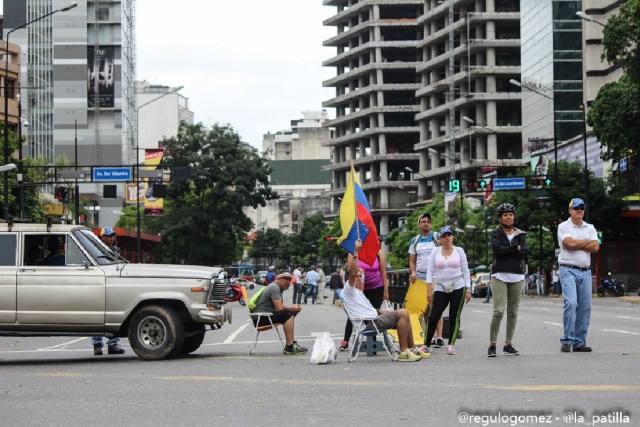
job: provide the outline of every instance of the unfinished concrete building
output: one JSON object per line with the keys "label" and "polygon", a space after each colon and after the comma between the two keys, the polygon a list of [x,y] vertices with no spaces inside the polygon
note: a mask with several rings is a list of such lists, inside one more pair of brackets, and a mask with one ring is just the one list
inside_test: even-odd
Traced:
{"label": "unfinished concrete building", "polygon": [[336,46],[336,55],[323,63],[336,69],[336,76],[324,82],[324,86],[336,87],[335,97],[324,102],[323,106],[336,108],[336,118],[326,123],[335,129],[334,136],[324,144],[332,146],[332,164],[323,169],[332,172],[332,189],[327,193],[333,198],[333,213],[337,213],[338,199],[343,195],[352,160],[369,202],[372,214],[382,237],[397,225],[397,217],[406,214],[408,204],[415,200],[416,183],[407,169],[411,164],[417,169],[418,159],[413,147],[419,142],[419,131],[414,117],[420,110],[414,95],[419,87],[416,72],[419,61],[417,46],[418,34],[417,19],[421,12],[423,0],[325,0],[324,5],[336,7],[336,14],[325,21],[324,25],[337,27],[337,35],[324,42],[325,46]]}
{"label": "unfinished concrete building", "polygon": [[463,192],[467,190],[467,181],[494,175],[502,168],[522,166],[521,115],[520,89],[508,81],[520,79],[520,17],[518,0],[427,0],[423,2],[424,11],[418,19],[422,34],[417,46],[421,55],[421,62],[417,68],[421,85],[416,94],[420,103],[420,112],[415,116],[420,130],[420,141],[414,147],[419,156],[419,174],[414,176],[419,183],[418,196],[419,202],[427,202],[438,192],[449,191],[447,183],[455,172],[455,179],[462,179]]}

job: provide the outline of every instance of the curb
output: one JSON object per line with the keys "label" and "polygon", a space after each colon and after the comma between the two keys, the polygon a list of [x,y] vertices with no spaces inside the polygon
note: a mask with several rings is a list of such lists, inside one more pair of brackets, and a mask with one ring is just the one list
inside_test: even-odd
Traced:
{"label": "curb", "polygon": [[640,296],[624,296],[626,297],[621,297],[618,299],[622,302],[630,303],[635,304],[640,304]]}

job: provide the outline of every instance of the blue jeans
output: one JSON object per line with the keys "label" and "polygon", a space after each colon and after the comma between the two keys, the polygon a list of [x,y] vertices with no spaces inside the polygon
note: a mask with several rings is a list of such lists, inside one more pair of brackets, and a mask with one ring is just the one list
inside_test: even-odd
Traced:
{"label": "blue jeans", "polygon": [[304,302],[306,305],[309,295],[311,295],[312,299],[312,303],[315,304],[316,302],[316,291],[317,285],[313,284],[308,284],[306,288]]}
{"label": "blue jeans", "polygon": [[[91,340],[91,344],[94,345],[99,345],[101,348],[103,345],[103,336],[93,336]],[[115,337],[114,338],[110,338],[107,343],[108,347],[118,344],[120,339]]]}
{"label": "blue jeans", "polygon": [[590,319],[592,302],[592,279],[590,270],[582,271],[561,266],[559,269],[562,286],[562,291],[564,299],[563,313],[564,333],[560,340],[561,344],[568,344],[575,348],[586,345],[586,339],[588,331]]}

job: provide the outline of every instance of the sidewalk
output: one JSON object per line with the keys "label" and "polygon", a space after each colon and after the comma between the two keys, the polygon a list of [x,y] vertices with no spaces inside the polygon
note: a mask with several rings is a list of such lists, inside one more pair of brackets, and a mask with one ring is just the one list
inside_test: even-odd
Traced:
{"label": "sidewalk", "polygon": [[618,299],[622,302],[623,302],[635,304],[640,304],[640,296],[625,296]]}

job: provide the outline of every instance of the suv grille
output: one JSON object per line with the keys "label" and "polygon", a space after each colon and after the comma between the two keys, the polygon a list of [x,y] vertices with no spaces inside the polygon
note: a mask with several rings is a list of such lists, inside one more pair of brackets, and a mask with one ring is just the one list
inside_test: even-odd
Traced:
{"label": "suv grille", "polygon": [[225,293],[227,286],[223,279],[216,279],[218,278],[212,280],[209,291],[208,298],[208,302],[224,303]]}

